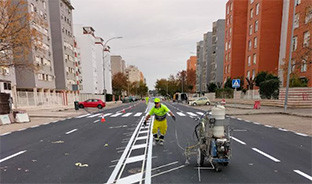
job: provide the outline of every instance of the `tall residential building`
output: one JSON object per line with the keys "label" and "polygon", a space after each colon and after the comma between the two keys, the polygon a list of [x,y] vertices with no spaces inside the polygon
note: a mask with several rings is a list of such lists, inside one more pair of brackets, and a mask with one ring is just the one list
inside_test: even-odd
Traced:
{"label": "tall residential building", "polygon": [[196,92],[200,93],[204,92],[203,90],[202,75],[203,52],[203,41],[199,41],[201,42],[197,42],[197,50],[196,48],[197,56],[196,73]]}
{"label": "tall residential building", "polygon": [[[311,65],[312,55],[311,51],[312,47],[311,39],[312,29],[312,4],[310,0],[296,0],[294,5],[294,1],[284,0],[283,7],[283,17],[281,35],[280,47],[279,68],[279,77],[282,81],[282,85],[286,87],[287,67],[288,69],[289,53],[292,48],[292,53],[291,70],[292,74],[294,74],[302,80],[308,80],[308,86],[312,88],[312,67]],[[295,17],[293,40],[293,45],[291,45],[291,32],[293,16],[293,10],[295,4]]]}
{"label": "tall residential building", "polygon": [[240,77],[244,77],[246,45],[243,43],[246,43],[247,25],[247,10],[249,1],[245,1],[229,0],[226,5],[226,13],[225,36],[225,46],[224,55],[223,78],[224,84],[228,78],[232,78],[232,79]]}
{"label": "tall residential building", "polygon": [[50,19],[51,25],[51,29],[52,43],[55,73],[56,77],[55,81],[57,90],[73,91],[77,89],[76,75],[75,68],[74,42],[73,27],[73,23],[72,12],[74,8],[69,0],[49,0]]}
{"label": "tall residential building", "polygon": [[[17,89],[22,90],[34,91],[36,96],[36,91],[43,92],[50,92],[55,90],[55,80],[53,59],[52,48],[51,34],[49,12],[49,3],[45,0],[27,0],[28,5],[25,10],[32,14],[34,19],[29,21],[29,30],[35,29],[42,34],[42,39],[39,44],[40,46],[33,44],[28,56],[29,60],[28,62],[36,65],[41,67],[39,71],[24,70],[20,70],[16,71],[16,75]],[[36,21],[40,19],[40,23]]]}
{"label": "tall residential building", "polygon": [[192,85],[193,87],[192,93],[196,92],[196,73],[197,57],[195,56],[191,56],[187,61],[187,70],[186,68],[187,75],[187,79],[188,85]]}
{"label": "tall residential building", "polygon": [[[281,26],[282,18],[283,0],[276,0],[272,1],[262,0],[251,0],[248,2],[247,29],[246,45],[245,64],[245,78],[252,79],[255,77],[258,72],[265,71],[272,73],[277,74],[278,68],[279,54],[280,44]],[[242,26],[237,24],[236,24],[236,26]]]}
{"label": "tall residential building", "polygon": [[190,57],[187,61],[187,71],[191,70],[195,70],[196,71],[197,57],[195,56],[190,56]]}
{"label": "tall residential building", "polygon": [[95,30],[91,27],[84,27],[81,25],[74,25],[74,32],[77,42],[78,46],[80,47],[80,51],[82,75],[82,80],[83,88],[80,93],[86,93],[95,94],[98,92],[97,79],[98,79],[97,74],[96,50],[95,41],[96,39],[94,34]]}
{"label": "tall residential building", "polygon": [[106,45],[106,48],[104,48],[104,66],[105,64],[104,71],[105,75],[104,82],[104,89],[106,90],[106,94],[112,94],[112,76],[111,61],[110,50],[109,52],[110,47]]}
{"label": "tall residential building", "polygon": [[97,81],[97,91],[96,93],[100,94],[104,94],[104,65],[104,45],[103,41],[105,41],[100,37],[95,37],[95,47],[96,59],[96,63]]}
{"label": "tall residential building", "polygon": [[210,74],[210,83],[215,83],[220,86],[222,85],[223,81],[223,76],[224,48],[224,43],[225,23],[225,19],[221,19],[214,22],[213,21],[212,41],[212,58],[210,66],[211,71]]}
{"label": "tall residential building", "polygon": [[140,82],[142,78],[141,77],[141,71],[135,66],[131,65],[127,67],[125,71],[127,77],[129,81],[129,82],[133,83],[134,82]]}
{"label": "tall residential building", "polygon": [[125,61],[123,60],[121,56],[117,55],[113,55],[112,57],[111,55],[111,66],[112,76],[120,72],[123,73],[125,73]]}
{"label": "tall residential building", "polygon": [[207,91],[208,89],[208,84],[210,83],[211,77],[210,72],[211,74],[211,66],[210,68],[212,61],[212,32],[207,32],[209,33],[204,34],[203,52],[203,64],[204,62],[203,69],[203,73],[202,80],[204,84],[204,91]]}
{"label": "tall residential building", "polygon": [[75,91],[79,91],[83,90],[82,77],[81,59],[80,48],[78,44],[77,43],[76,38],[74,38],[74,50],[75,58],[74,56],[75,60],[74,58],[75,64],[75,69],[76,77],[75,79],[76,85],[73,85],[73,90]]}

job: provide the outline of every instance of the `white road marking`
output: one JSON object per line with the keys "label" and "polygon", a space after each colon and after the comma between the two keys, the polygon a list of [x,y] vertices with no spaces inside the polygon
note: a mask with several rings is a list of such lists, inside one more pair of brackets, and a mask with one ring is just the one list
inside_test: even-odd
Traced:
{"label": "white road marking", "polygon": [[257,122],[253,122],[254,124],[259,125],[261,124]]}
{"label": "white road marking", "polygon": [[[151,171],[152,167],[152,156],[153,140],[153,136],[152,131],[149,136],[149,144],[147,158],[145,178],[145,184],[151,184],[151,180],[152,176],[151,177],[152,169]],[[151,121],[151,127],[153,127],[154,117],[154,115]]]}
{"label": "white road marking", "polygon": [[237,120],[243,120],[241,118],[237,118]]}
{"label": "white road marking", "polygon": [[278,130],[287,132],[288,130],[282,128],[278,128]]}
{"label": "white road marking", "polygon": [[152,169],[152,171],[163,168],[168,166],[173,165],[178,163],[178,161],[174,162],[160,166]]}
{"label": "white road marking", "polygon": [[245,122],[251,122],[249,120],[245,120]]}
{"label": "white road marking", "polygon": [[110,165],[112,166],[108,166],[111,168],[117,166],[115,165]]}
{"label": "white road marking", "polygon": [[167,113],[168,116],[171,116],[170,113]]}
{"label": "white road marking", "polygon": [[150,130],[146,130],[144,131],[140,131],[139,134],[142,134],[150,132],[148,131]]}
{"label": "white road marking", "polygon": [[18,131],[22,131],[27,129],[25,128],[21,128],[23,129],[19,129]]}
{"label": "white road marking", "polygon": [[34,125],[36,126],[32,126],[31,128],[35,128],[41,126],[39,125]]}
{"label": "white road marking", "polygon": [[88,118],[92,118],[100,115],[99,112],[98,114],[94,114],[87,117]]}
{"label": "white road marking", "polygon": [[131,150],[139,149],[144,148],[148,147],[147,146],[147,144],[138,144],[140,145],[136,145],[132,146]]}
{"label": "white road marking", "polygon": [[252,148],[253,150],[268,158],[274,161],[275,162],[279,162],[281,161],[272,156],[268,154],[267,154],[260,150],[256,148]]}
{"label": "white road marking", "polygon": [[122,114],[123,113],[117,113],[111,116],[109,117],[116,117]]}
{"label": "white road marking", "polygon": [[142,171],[141,173],[134,174],[120,179],[118,180],[117,180],[116,184],[125,184],[136,183],[142,180],[143,175]]}
{"label": "white road marking", "polygon": [[21,151],[12,155],[7,157],[0,160],[0,163],[12,158],[22,154],[26,152],[28,150],[23,150],[25,151]]}
{"label": "white road marking", "polygon": [[264,125],[265,127],[272,128],[272,126],[268,125]]}
{"label": "white road marking", "polygon": [[126,164],[132,163],[140,161],[143,161],[145,159],[145,155],[141,155],[137,156],[130,157],[126,160]]}
{"label": "white road marking", "polygon": [[142,112],[139,112],[137,113],[133,116],[138,117],[142,115]]}
{"label": "white road marking", "polygon": [[123,117],[128,117],[133,113],[127,113],[122,116]]}
{"label": "white road marking", "polygon": [[241,144],[246,145],[246,143],[232,136],[231,137],[232,139]]}
{"label": "white road marking", "polygon": [[302,176],[312,181],[312,177],[307,174],[302,172],[303,171],[297,170],[293,170],[293,171]]}
{"label": "white road marking", "polygon": [[103,115],[101,114],[98,116],[101,117],[103,117],[101,116],[105,117],[113,114],[111,113],[107,113]]}
{"label": "white road marking", "polygon": [[9,132],[5,133],[0,135],[1,136],[3,136],[11,134],[13,132]]}
{"label": "white road marking", "polygon": [[92,123],[96,123],[100,121],[101,120],[97,120]]}
{"label": "white road marking", "polygon": [[184,116],[182,117],[187,116],[181,112],[178,112],[176,113],[180,116]]}
{"label": "white road marking", "polygon": [[195,112],[198,114],[202,116],[204,113],[200,112]]}
{"label": "white road marking", "polygon": [[91,115],[89,113],[87,114],[76,117],[77,118],[81,118]]}
{"label": "white road marking", "polygon": [[140,137],[139,137],[135,140],[144,140],[148,138],[148,136],[142,136]]}
{"label": "white road marking", "polygon": [[307,137],[308,135],[307,134],[299,133],[294,133],[298,135]]}
{"label": "white road marking", "polygon": [[187,112],[187,114],[189,114],[191,116],[197,116],[195,113],[191,112]]}
{"label": "white road marking", "polygon": [[174,168],[171,169],[163,172],[158,173],[152,176],[153,177],[154,177],[164,174],[171,172],[175,170],[181,169],[182,168],[186,166],[187,165],[181,165],[181,166]]}
{"label": "white road marking", "polygon": [[66,134],[68,135],[69,134],[74,132],[78,130],[79,129],[74,129],[70,131],[65,133]]}

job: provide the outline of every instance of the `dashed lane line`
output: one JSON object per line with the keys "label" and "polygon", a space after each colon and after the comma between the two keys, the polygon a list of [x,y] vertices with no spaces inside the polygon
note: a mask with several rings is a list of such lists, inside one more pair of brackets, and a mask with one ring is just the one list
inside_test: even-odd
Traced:
{"label": "dashed lane line", "polygon": [[67,135],[72,133],[78,130],[79,129],[74,129],[65,133]]}
{"label": "dashed lane line", "polygon": [[272,156],[266,153],[265,153],[262,151],[256,148],[253,148],[251,149],[266,157],[274,161],[275,162],[279,162],[281,161]]}
{"label": "dashed lane line", "polygon": [[1,163],[12,158],[22,154],[26,152],[28,150],[23,150],[25,151],[21,151],[12,155],[7,157],[0,160],[0,164]]}
{"label": "dashed lane line", "polygon": [[311,182],[312,180],[312,176],[310,176],[307,174],[299,170],[293,170],[293,171],[302,176],[310,180]]}
{"label": "dashed lane line", "polygon": [[232,139],[239,143],[243,145],[246,145],[246,143],[232,136],[231,137]]}

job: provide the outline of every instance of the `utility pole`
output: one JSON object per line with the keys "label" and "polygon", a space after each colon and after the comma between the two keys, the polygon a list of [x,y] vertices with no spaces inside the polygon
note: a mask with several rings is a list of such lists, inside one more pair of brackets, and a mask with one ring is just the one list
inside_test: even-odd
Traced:
{"label": "utility pole", "polygon": [[287,110],[288,93],[289,89],[289,85],[291,69],[292,68],[291,65],[292,56],[293,46],[292,48],[293,44],[294,27],[295,18],[296,2],[298,0],[292,0],[294,1],[293,12],[292,22],[291,35],[291,41],[289,54],[288,67],[287,76],[285,97],[284,108],[284,112],[288,111]]}

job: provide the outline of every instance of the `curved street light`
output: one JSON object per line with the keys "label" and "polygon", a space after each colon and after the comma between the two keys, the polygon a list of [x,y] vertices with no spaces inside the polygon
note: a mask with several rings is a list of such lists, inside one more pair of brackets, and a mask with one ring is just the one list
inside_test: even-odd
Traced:
{"label": "curved street light", "polygon": [[106,103],[106,96],[105,81],[105,50],[107,45],[109,41],[116,39],[120,39],[124,37],[113,37],[109,39],[104,43],[103,58],[103,92],[105,100]]}

